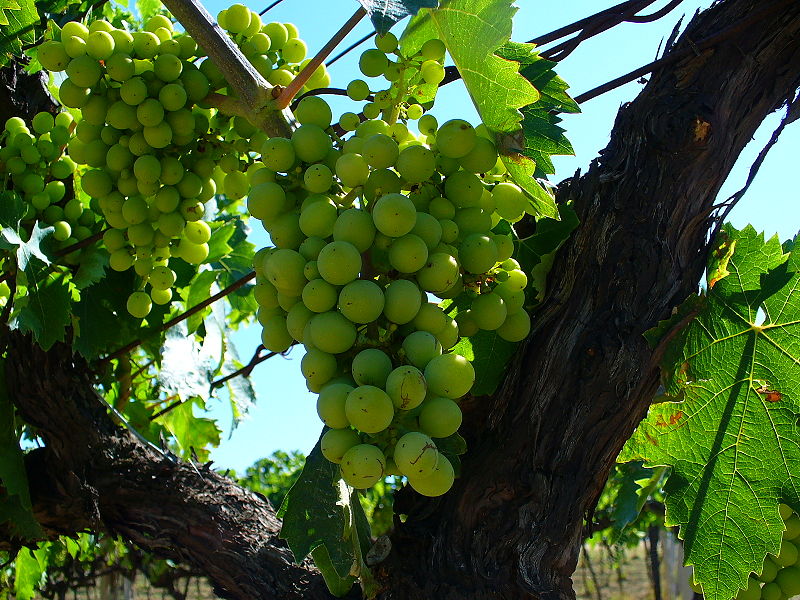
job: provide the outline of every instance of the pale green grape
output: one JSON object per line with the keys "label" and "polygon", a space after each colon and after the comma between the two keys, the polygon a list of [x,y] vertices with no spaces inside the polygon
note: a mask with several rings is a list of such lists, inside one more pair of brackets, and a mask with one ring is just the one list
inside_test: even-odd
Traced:
{"label": "pale green grape", "polygon": [[297,248],[305,238],[305,236],[299,226],[299,212],[292,211],[277,216],[272,222],[268,223],[267,229],[274,246],[281,248]]}
{"label": "pale green grape", "polygon": [[459,247],[459,260],[464,270],[470,273],[478,274],[488,272],[496,263],[498,259],[498,253],[497,248],[493,239],[487,235],[473,233],[466,237]]}
{"label": "pale green grape", "polygon": [[208,242],[211,237],[211,228],[205,221],[196,221],[187,224],[184,230],[184,234],[187,240],[195,244],[202,244]]}
{"label": "pale green grape", "polygon": [[524,291],[511,289],[505,284],[508,282],[503,282],[496,286],[493,291],[496,294],[502,297],[506,305],[507,313],[510,315],[518,313],[523,307],[525,300],[525,295]]}
{"label": "pale green grape", "polygon": [[316,164],[309,167],[304,174],[304,183],[307,190],[313,193],[323,193],[329,190],[333,182],[333,176],[331,171],[325,164]]}
{"label": "pale green grape", "polygon": [[109,259],[109,265],[112,270],[119,272],[125,271],[133,266],[134,259],[127,248],[122,248],[111,252]]}
{"label": "pale green grape", "polygon": [[428,473],[417,476],[413,475],[409,477],[409,483],[414,490],[425,496],[434,497],[443,495],[452,487],[455,477],[452,465],[446,457],[440,455],[436,466],[431,473]]}
{"label": "pale green grape", "polygon": [[757,578],[761,581],[766,583],[773,582],[780,568],[768,555],[764,560],[761,572]]}
{"label": "pale green grape", "polygon": [[161,290],[157,289],[151,289],[150,294],[151,299],[155,304],[162,305],[168,304],[171,300],[173,295],[172,289],[166,289]]}
{"label": "pale green grape", "polygon": [[419,432],[409,432],[398,439],[394,449],[393,460],[402,474],[406,476],[431,474],[440,460],[440,455],[434,441],[428,436]]}
{"label": "pale green grape", "polygon": [[412,120],[416,120],[420,119],[423,115],[423,110],[424,110],[422,106],[418,104],[411,104],[406,111],[406,115],[408,119]]}
{"label": "pale green grape", "polygon": [[456,432],[460,426],[462,421],[462,412],[458,405],[451,399],[438,397],[434,397],[424,401],[422,407],[419,417],[420,426],[425,433],[434,438],[444,438],[449,436]]}
{"label": "pale green grape", "polygon": [[780,587],[775,583],[766,583],[761,589],[761,596],[762,600],[783,600],[785,597]]}
{"label": "pale green grape", "polygon": [[419,237],[413,234],[407,234],[394,240],[389,248],[389,261],[392,267],[401,273],[413,273],[425,266],[428,256],[428,248],[425,242]]}
{"label": "pale green grape", "polygon": [[102,75],[101,67],[95,59],[85,55],[72,59],[66,68],[66,72],[70,80],[80,87],[89,88],[96,85]]}
{"label": "pale green grape", "polygon": [[473,299],[470,309],[472,313],[474,321],[481,329],[488,330],[494,330],[500,327],[506,319],[507,315],[507,309],[503,297],[496,293],[489,293],[487,294],[482,294]]}
{"label": "pale green grape", "polygon": [[453,219],[456,212],[455,205],[447,199],[443,197],[438,197],[431,200],[429,204],[429,211],[432,216],[439,220],[448,219]]}
{"label": "pale green grape", "polygon": [[383,74],[388,65],[388,60],[385,53],[377,49],[369,49],[363,52],[359,60],[359,69],[366,77],[377,77]]}
{"label": "pale green grape", "polygon": [[296,159],[295,150],[291,140],[279,137],[274,137],[267,140],[264,144],[261,151],[261,159],[267,168],[273,171],[280,172],[285,172],[289,170],[295,162]]}
{"label": "pale green grape", "polygon": [[422,239],[426,245],[429,251],[437,247],[441,240],[442,236],[442,227],[440,223],[436,218],[425,212],[418,212],[415,225],[411,232]]}
{"label": "pale green grape", "polygon": [[211,251],[207,243],[201,244],[194,244],[183,238],[179,243],[178,248],[181,258],[190,264],[197,265],[205,261]]}
{"label": "pale green grape", "polygon": [[497,261],[500,262],[506,260],[512,256],[514,249],[514,242],[511,236],[500,234],[492,234],[490,236],[495,243],[498,254]]}
{"label": "pale green grape", "polygon": [[465,358],[459,354],[451,353],[435,357],[426,365],[424,375],[430,391],[437,396],[453,399],[459,398],[467,393],[471,388],[475,380],[475,373],[472,364]]}
{"label": "pale green grape", "polygon": [[375,236],[376,229],[371,216],[368,212],[360,209],[351,208],[341,213],[338,217],[333,228],[333,237],[335,241],[347,242],[351,244],[361,253],[366,252],[372,244]]}
{"label": "pale green grape", "polygon": [[327,243],[324,239],[316,237],[309,237],[303,241],[298,250],[308,261],[316,261],[320,253]]}
{"label": "pale green grape", "polygon": [[346,452],[356,445],[360,444],[360,439],[358,435],[354,430],[347,428],[341,428],[328,430],[322,437],[320,441],[320,446],[323,456],[333,463],[338,464],[342,462],[342,459]]}
{"label": "pale green grape", "polygon": [[443,330],[447,324],[448,318],[444,311],[436,305],[431,303],[423,303],[412,323],[417,330],[426,331],[434,335]]}
{"label": "pale green grape", "polygon": [[353,378],[358,385],[368,385],[383,388],[386,384],[386,380],[389,374],[392,370],[392,362],[388,355],[379,349],[369,348],[358,353],[353,359],[351,369]]}
{"label": "pale green grape", "polygon": [[336,163],[335,169],[337,175],[344,186],[352,188],[366,184],[369,174],[369,166],[362,155],[354,153],[347,153],[339,157]]}
{"label": "pale green grape", "polygon": [[43,67],[48,70],[56,72],[65,70],[70,58],[65,49],[63,43],[51,40],[43,43],[38,48],[38,58]]}
{"label": "pale green grape", "polygon": [[390,170],[386,169],[378,169],[371,172],[364,186],[363,193],[365,198],[370,201],[377,199],[386,194],[392,194],[399,193],[402,187],[402,183],[397,174]]}
{"label": "pale green grape", "polygon": [[798,559],[798,548],[791,542],[787,540],[782,540],[779,553],[774,559],[777,564],[783,567],[794,565]]}
{"label": "pale green grape", "polygon": [[275,352],[283,352],[289,348],[294,341],[289,333],[287,329],[287,319],[279,313],[268,318],[262,324],[262,335],[261,337],[262,343],[266,349]]}
{"label": "pale green grape", "polygon": [[308,344],[310,340],[305,339],[305,335],[306,329],[312,317],[316,314],[310,310],[301,302],[296,302],[288,311],[286,317],[286,324],[287,330],[291,337],[300,342]]}
{"label": "pale green grape", "polygon": [[260,307],[269,308],[274,308],[278,307],[277,290],[270,282],[263,280],[258,280],[253,288],[254,298]]}
{"label": "pale green grape", "polygon": [[[181,85],[174,83],[169,83],[162,88],[158,94],[158,99],[165,109],[169,111],[177,111],[186,105],[188,98],[187,93]],[[194,128],[194,120],[192,116],[191,123],[191,131],[187,126],[181,133],[189,135]],[[170,124],[175,127],[171,121]],[[188,114],[191,118],[191,113]]]}
{"label": "pale green grape", "polygon": [[393,52],[398,48],[398,40],[396,36],[390,32],[387,32],[383,34],[375,37],[375,43],[377,49],[386,54]]}
{"label": "pale green grape", "polygon": [[387,428],[393,419],[394,409],[391,399],[382,389],[369,385],[361,385],[350,392],[347,397],[345,405],[345,411],[349,422],[357,429],[365,433],[377,433]]}
{"label": "pale green grape", "polygon": [[306,284],[302,292],[302,299],[304,304],[312,311],[318,313],[326,312],[330,310],[336,305],[338,297],[338,289],[323,279],[314,279]]}
{"label": "pale green grape", "polygon": [[347,484],[358,489],[365,489],[374,485],[383,477],[386,464],[386,459],[383,453],[376,446],[369,444],[359,444],[349,449],[342,458],[341,465],[342,477]]}
{"label": "pale green grape", "polygon": [[413,203],[408,197],[398,193],[392,193],[381,196],[375,204],[373,210],[373,220],[377,229],[382,233],[391,237],[399,237],[408,233],[413,229],[416,221],[416,209]]}
{"label": "pale green grape", "polygon": [[387,319],[397,324],[404,324],[410,322],[417,314],[420,308],[422,301],[419,287],[414,282],[403,279],[390,282],[384,290],[385,305],[383,311]]}
{"label": "pale green grape", "polygon": [[438,151],[445,157],[457,159],[466,155],[474,148],[476,141],[476,134],[474,129],[470,123],[460,119],[453,119],[443,124],[436,132],[436,143]]}
{"label": "pale green grape", "polygon": [[393,403],[398,409],[405,410],[410,410],[420,405],[423,401],[426,395],[427,389],[425,379],[421,371],[414,366],[404,365],[391,371],[388,375],[385,386],[387,394]]}
{"label": "pale green grape", "polygon": [[331,284],[338,285],[344,285],[356,279],[362,267],[362,258],[356,247],[345,241],[335,241],[328,244],[321,250],[317,259],[317,266],[322,277]]}
{"label": "pale green grape", "polygon": [[364,142],[361,153],[363,157],[370,166],[375,169],[382,169],[390,167],[394,165],[399,156],[399,150],[397,142],[389,136],[379,133],[368,137]]}
{"label": "pale green grape", "polygon": [[412,183],[420,183],[431,178],[436,169],[436,162],[435,157],[432,151],[425,147],[420,145],[415,145],[404,148],[400,153],[396,160],[395,167],[405,181]]}
{"label": "pale green grape", "polygon": [[434,60],[426,60],[421,64],[420,71],[422,76],[426,83],[431,84],[439,84],[445,79],[445,71],[443,66],[438,62]]}
{"label": "pale green grape", "polygon": [[[331,125],[332,117],[332,113],[329,105],[321,98],[317,96],[307,96],[301,100],[294,112],[295,117],[300,124],[312,124],[324,129]],[[295,63],[301,61],[291,61]]]}
{"label": "pale green grape", "polygon": [[407,335],[402,344],[403,349],[409,362],[413,365],[420,369],[424,369],[433,358],[442,354],[442,346],[435,336],[429,332],[425,331],[417,331]]}
{"label": "pale green grape", "polygon": [[144,292],[138,291],[132,293],[128,298],[126,307],[129,313],[136,318],[144,318],[150,313],[152,306],[152,302],[150,296]]}
{"label": "pale green grape", "polygon": [[313,316],[309,322],[310,340],[320,350],[333,354],[345,352],[352,347],[356,339],[357,332],[352,322],[336,311],[331,311]]}
{"label": "pale green grape", "polygon": [[491,141],[478,135],[475,140],[475,145],[469,153],[459,158],[459,163],[465,171],[473,173],[487,173],[494,167],[497,162],[498,156],[495,146]]}
{"label": "pale green grape", "polygon": [[443,292],[451,288],[458,281],[459,273],[459,266],[458,262],[452,255],[441,252],[436,252],[429,255],[428,260],[424,267],[417,272],[416,278],[420,286],[423,290],[435,293]]}
{"label": "pale green grape", "polygon": [[338,123],[341,128],[345,131],[355,131],[360,123],[360,119],[358,115],[352,112],[346,112],[341,115]]}
{"label": "pale green grape", "polygon": [[529,203],[522,190],[516,185],[512,183],[498,183],[492,190],[492,194],[494,198],[496,206],[496,212],[504,219],[512,223],[518,221],[524,215],[526,207]]}
{"label": "pale green grape", "polygon": [[782,591],[787,597],[791,597],[800,594],[800,568],[795,566],[790,566],[779,570],[776,577],[775,581]]}
{"label": "pale green grape", "polygon": [[[312,237],[326,238],[332,235],[338,215],[336,207],[332,200],[324,196],[323,199],[307,205],[301,212],[299,220],[299,224],[300,228],[307,236]],[[315,165],[313,166],[324,167],[324,165]]]}
{"label": "pale green grape", "polygon": [[364,80],[357,79],[350,82],[346,88],[347,94],[353,101],[363,101],[369,96],[370,92],[369,86]]}
{"label": "pale green grape", "polygon": [[344,383],[332,383],[323,387],[320,392],[317,401],[317,413],[321,420],[329,427],[336,429],[344,428],[350,425],[345,412],[345,404],[347,396],[355,387]]}
{"label": "pale green grape", "polygon": [[301,361],[301,371],[306,379],[309,389],[313,391],[319,390],[321,386],[330,380],[337,372],[337,363],[336,359],[333,355],[314,348],[308,350]]}
{"label": "pale green grape", "polygon": [[248,196],[247,204],[249,212],[256,218],[265,222],[271,221],[285,209],[286,201],[286,195],[284,190],[279,184],[272,182],[263,182],[252,187]]}
{"label": "pale green grape", "polygon": [[445,179],[445,196],[458,208],[479,207],[484,188],[480,180],[475,174],[462,170],[456,172]]}
{"label": "pale green grape", "polygon": [[339,311],[352,322],[362,324],[371,322],[377,319],[383,311],[385,302],[383,291],[374,281],[366,280],[356,280],[345,285],[340,292],[338,306]]}
{"label": "pale green grape", "polygon": [[272,253],[268,262],[265,266],[265,275],[280,293],[292,296],[300,296],[306,283],[304,269],[306,261],[304,257],[294,250],[282,248]]}
{"label": "pale green grape", "polygon": [[[295,152],[298,158],[303,161],[311,163],[322,161],[332,148],[331,138],[325,133],[323,129],[315,125],[307,124],[309,125],[302,125],[292,133],[291,141]],[[272,168],[266,160],[263,160],[268,167]]]}

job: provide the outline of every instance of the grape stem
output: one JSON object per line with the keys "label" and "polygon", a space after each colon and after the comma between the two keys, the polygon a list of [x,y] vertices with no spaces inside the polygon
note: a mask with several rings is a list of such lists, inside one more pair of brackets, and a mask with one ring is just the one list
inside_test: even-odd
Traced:
{"label": "grape stem", "polygon": [[271,136],[288,136],[292,133],[280,110],[275,110],[272,100],[272,89],[266,81],[247,59],[231,39],[219,26],[198,0],[165,0],[164,4],[183,26],[225,76],[240,100],[248,110],[247,119]]}
{"label": "grape stem", "polygon": [[[157,329],[151,332],[151,334],[160,333],[185,320],[216,301],[230,294],[255,278],[255,272],[253,271],[240,278],[227,287],[187,310],[183,313],[164,323]],[[114,359],[121,357],[142,344],[146,339],[140,338],[134,340],[128,344],[99,360],[98,364],[102,366]]]}
{"label": "grape stem", "polygon": [[283,109],[289,106],[292,100],[302,88],[316,70],[346,36],[361,20],[367,13],[363,7],[359,7],[358,9],[339,30],[301,71],[288,86],[283,89],[278,96],[276,102],[277,108]]}

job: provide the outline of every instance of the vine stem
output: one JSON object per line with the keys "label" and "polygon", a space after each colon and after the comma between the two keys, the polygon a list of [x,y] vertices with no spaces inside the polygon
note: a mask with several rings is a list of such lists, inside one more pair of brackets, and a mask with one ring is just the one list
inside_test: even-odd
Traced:
{"label": "vine stem", "polygon": [[[253,271],[237,280],[227,287],[179,315],[161,325],[154,333],[160,333],[185,320],[216,301],[230,294],[256,277],[255,272]],[[98,361],[98,365],[104,365],[112,360],[120,357],[141,345],[146,340],[143,338],[138,338],[128,344],[106,356]]]}
{"label": "vine stem", "polygon": [[276,101],[277,108],[281,110],[289,106],[292,100],[316,70],[346,36],[361,20],[367,13],[363,7],[359,7],[357,10],[339,30],[323,47],[288,86],[281,91]]}

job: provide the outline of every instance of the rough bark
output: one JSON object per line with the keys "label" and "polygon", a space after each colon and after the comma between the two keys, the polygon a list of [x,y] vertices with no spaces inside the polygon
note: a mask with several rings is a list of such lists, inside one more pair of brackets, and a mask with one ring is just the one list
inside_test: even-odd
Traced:
{"label": "rough bark", "polygon": [[[782,9],[713,47],[654,74],[640,96],[620,110],[609,144],[585,175],[563,184],[560,200],[573,200],[582,224],[561,251],[549,276],[550,293],[535,319],[535,330],[521,348],[498,395],[478,400],[465,416],[469,450],[462,463],[463,476],[452,491],[438,501],[400,494],[394,510],[409,515],[393,536],[394,550],[384,565],[385,599],[573,599],[571,579],[578,557],[583,517],[591,512],[619,450],[645,413],[658,385],[657,359],[641,335],[697,289],[704,266],[709,211],[733,164],[767,114],[777,109],[800,84],[800,3],[784,2]],[[723,30],[767,4],[753,0],[727,0],[694,18],[675,46],[675,51]]]}
{"label": "rough bark", "polygon": [[287,545],[277,537],[281,525],[268,501],[242,488],[203,465],[186,464],[135,438],[129,431],[113,423],[92,385],[87,365],[63,345],[44,353],[25,336],[10,334],[6,366],[7,385],[21,418],[38,429],[46,446],[28,454],[27,467],[36,517],[51,535],[70,534],[87,529],[118,534],[158,556],[194,565],[210,577],[218,594],[224,597],[272,600],[331,598],[320,575],[308,561],[296,566]]}
{"label": "rough bark", "polygon": [[[708,209],[737,157],[760,123],[800,84],[800,3],[783,1],[784,9],[717,45],[656,73],[638,99],[621,110],[609,145],[585,175],[561,186],[560,199],[572,199],[583,224],[560,253],[550,275],[551,291],[536,317],[535,331],[519,351],[500,393],[466,405],[464,432],[471,447],[453,491],[434,501],[400,492],[394,508],[408,517],[396,528],[390,557],[376,569],[387,599],[430,599],[573,598],[570,577],[576,564],[584,516],[591,511],[619,450],[645,412],[658,382],[657,361],[641,335],[695,289],[703,268]],[[286,546],[276,538],[278,523],[269,504],[206,469],[172,461],[113,424],[93,390],[85,367],[63,347],[44,353],[19,336],[12,336],[7,376],[13,398],[24,419],[39,428],[47,447],[28,456],[37,515],[52,534],[95,528],[117,533],[162,556],[189,562],[207,571],[222,595],[233,598],[327,598],[319,575],[307,564],[293,566]],[[677,44],[679,49],[724,29],[765,4],[752,0],[727,0],[695,18]]]}

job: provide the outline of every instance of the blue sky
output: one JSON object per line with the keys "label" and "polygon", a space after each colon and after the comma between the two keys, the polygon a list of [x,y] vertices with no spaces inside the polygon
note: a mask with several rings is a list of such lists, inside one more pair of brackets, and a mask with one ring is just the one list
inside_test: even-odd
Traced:
{"label": "blue sky", "polygon": [[[209,405],[226,430],[222,445],[211,454],[218,467],[240,470],[278,449],[308,452],[317,440],[321,427],[315,411],[315,394],[307,392],[299,367],[303,351],[299,347],[287,357],[275,357],[258,366],[251,377],[259,399],[247,418],[231,433],[227,425],[230,421],[229,412],[221,401],[210,401]],[[695,10],[709,5],[710,1],[688,0],[668,16],[652,24],[625,24],[584,43],[558,66],[557,71],[571,86],[570,92],[577,95],[653,60],[659,47],[682,14],[688,19]],[[794,236],[800,226],[797,185],[791,176],[800,150],[800,127],[789,126],[771,152],[746,196],[732,213],[729,220],[739,227],[749,223],[771,235],[777,232],[782,240]],[[635,97],[643,85],[635,82],[585,103],[580,115],[567,115],[563,124],[575,149],[575,156],[556,158],[557,174],[551,179],[556,182],[587,166],[607,143],[618,108]],[[310,55],[316,52],[358,7],[354,0],[286,0],[263,17],[264,21],[294,22],[308,45]],[[525,41],[615,4],[615,0],[574,0],[550,5],[530,1],[520,2],[521,7],[515,19],[513,40]],[[717,199],[722,200],[744,185],[751,164],[779,122],[780,114],[768,118],[741,157]],[[478,124],[477,114],[463,86],[458,81],[441,89],[433,113],[441,122],[453,118],[463,118]],[[358,77],[356,51],[336,63],[330,70],[333,87],[345,87],[351,79]],[[234,337],[243,360],[247,360],[260,342],[260,325],[254,324]],[[341,45],[342,49],[371,30],[369,23],[365,18]],[[356,106],[336,97],[331,103],[337,115]],[[205,5],[213,16],[228,4],[215,0]],[[268,244],[266,232],[254,231],[252,241],[260,246]],[[248,5],[258,13],[271,2]],[[647,13],[667,4],[660,0]],[[399,37],[402,23],[392,29]]]}

